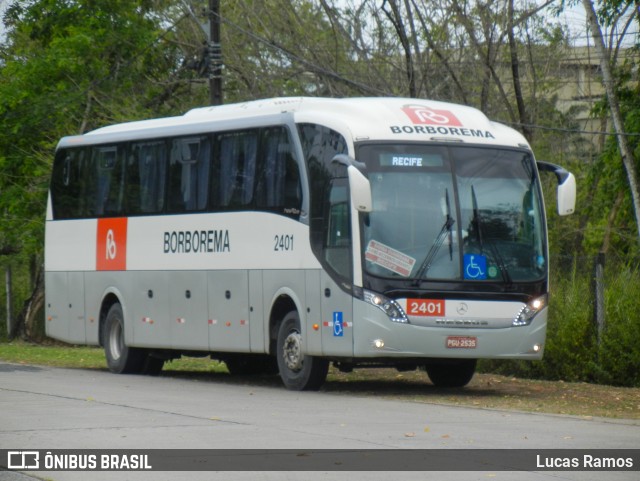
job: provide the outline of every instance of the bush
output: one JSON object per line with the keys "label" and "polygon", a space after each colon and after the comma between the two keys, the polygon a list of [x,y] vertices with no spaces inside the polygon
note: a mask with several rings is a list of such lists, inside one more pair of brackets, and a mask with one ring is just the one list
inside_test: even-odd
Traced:
{"label": "bush", "polygon": [[640,386],[640,273],[637,267],[626,266],[621,269],[608,269],[606,278],[605,299],[606,314],[604,327],[602,331],[597,353],[597,360],[595,378],[596,382],[624,386]]}
{"label": "bush", "polygon": [[535,362],[486,360],[479,364],[481,371],[541,379],[592,382],[615,385],[640,387],[640,271],[636,267],[616,261],[607,261],[604,283],[605,325],[599,334],[595,320],[595,286],[593,270],[595,258],[574,258],[569,262],[561,262],[554,270],[551,276],[550,301],[546,347],[543,360]]}

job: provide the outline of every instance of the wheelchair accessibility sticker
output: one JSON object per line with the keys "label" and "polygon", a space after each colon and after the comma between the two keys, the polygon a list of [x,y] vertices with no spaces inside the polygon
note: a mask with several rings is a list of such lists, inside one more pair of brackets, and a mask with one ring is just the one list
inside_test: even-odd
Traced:
{"label": "wheelchair accessibility sticker", "polygon": [[343,337],[344,335],[343,322],[343,312],[333,312],[333,335],[336,337]]}
{"label": "wheelchair accessibility sticker", "polygon": [[477,254],[464,254],[464,278],[474,280],[482,280],[487,279],[487,260],[486,256]]}

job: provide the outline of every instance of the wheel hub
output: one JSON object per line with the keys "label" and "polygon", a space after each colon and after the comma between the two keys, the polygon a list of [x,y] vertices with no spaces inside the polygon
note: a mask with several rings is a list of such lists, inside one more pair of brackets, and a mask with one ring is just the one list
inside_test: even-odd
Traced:
{"label": "wheel hub", "polygon": [[296,332],[292,332],[285,338],[283,349],[283,355],[286,366],[292,371],[298,371],[302,369],[302,358],[303,360],[301,345],[302,339],[300,333]]}
{"label": "wheel hub", "polygon": [[114,360],[119,359],[122,353],[123,345],[124,345],[122,329],[120,323],[116,322],[112,324],[108,339],[109,349]]}

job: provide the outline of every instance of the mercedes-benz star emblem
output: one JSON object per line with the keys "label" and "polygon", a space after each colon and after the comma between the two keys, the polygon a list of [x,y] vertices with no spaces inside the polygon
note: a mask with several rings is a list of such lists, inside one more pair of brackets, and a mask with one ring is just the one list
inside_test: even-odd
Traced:
{"label": "mercedes-benz star emblem", "polygon": [[468,311],[468,306],[466,303],[462,302],[457,306],[457,313],[460,315],[465,315]]}

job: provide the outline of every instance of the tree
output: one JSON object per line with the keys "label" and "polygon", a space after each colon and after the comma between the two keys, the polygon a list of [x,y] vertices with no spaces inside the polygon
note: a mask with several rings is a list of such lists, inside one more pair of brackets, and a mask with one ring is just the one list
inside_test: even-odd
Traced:
{"label": "tree", "polygon": [[[121,1],[99,0],[35,0],[28,2],[13,2],[6,11],[7,38],[0,52],[0,202],[3,218],[0,228],[0,247],[4,253],[19,254],[21,259],[30,259],[34,289],[15,327],[14,335],[28,331],[38,306],[42,301],[42,266],[43,224],[51,159],[57,140],[64,135],[83,132],[106,123],[142,117],[162,108],[156,104],[167,86],[164,82],[166,71],[176,70],[177,57],[175,50],[157,42],[164,33],[160,19],[154,12],[155,3],[148,0]],[[171,110],[170,104],[161,107]]]}
{"label": "tree", "polygon": [[[612,55],[606,47],[602,32],[601,25],[598,19],[593,2],[589,0],[582,0],[587,16],[587,20],[598,56],[602,75],[602,82],[605,88],[606,96],[622,162],[625,171],[632,200],[637,232],[637,242],[640,243],[640,191],[636,163],[633,150],[626,134],[627,130],[621,109],[619,95],[616,89],[616,79],[612,71]],[[632,8],[636,9],[631,19],[635,18],[640,24],[640,13],[637,9],[637,1],[605,0],[602,4],[602,16],[607,23],[616,18],[620,18],[619,12]],[[622,40],[618,40],[617,51]]]}

